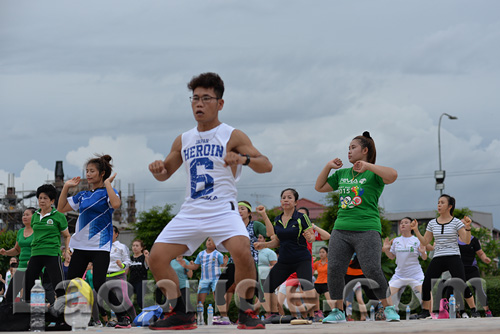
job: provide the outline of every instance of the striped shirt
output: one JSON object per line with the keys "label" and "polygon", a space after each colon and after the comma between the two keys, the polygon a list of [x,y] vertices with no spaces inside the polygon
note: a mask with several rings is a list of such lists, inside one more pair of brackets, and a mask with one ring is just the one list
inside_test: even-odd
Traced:
{"label": "striped shirt", "polygon": [[458,234],[458,230],[465,226],[458,218],[453,218],[450,222],[443,224],[438,223],[436,219],[431,220],[428,224],[426,230],[432,233],[434,237],[435,243],[434,257],[456,255],[460,256],[460,252],[457,240]]}
{"label": "striped shirt", "polygon": [[201,280],[216,280],[219,278],[221,271],[220,267],[223,263],[223,255],[219,251],[215,250],[209,253],[205,250],[204,250],[198,254],[194,263],[201,265]]}

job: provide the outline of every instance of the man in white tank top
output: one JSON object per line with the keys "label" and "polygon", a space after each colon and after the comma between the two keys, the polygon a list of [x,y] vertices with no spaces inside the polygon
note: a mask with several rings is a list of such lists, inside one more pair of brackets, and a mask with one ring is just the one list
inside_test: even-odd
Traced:
{"label": "man in white tank top", "polygon": [[[179,212],[162,231],[155,242],[150,255],[150,268],[159,286],[173,308],[172,312],[165,313],[165,318],[150,325],[151,329],[161,330],[178,329],[195,329],[196,325],[194,314],[187,311],[181,296],[177,275],[170,265],[170,261],[181,255],[191,255],[207,237],[211,237],[218,249],[230,252],[235,265],[235,280],[236,284],[245,279],[256,280],[255,266],[250,250],[249,236],[238,212],[236,183],[239,178],[242,166],[248,166],[259,174],[272,171],[272,163],[256,149],[246,134],[219,121],[218,114],[224,104],[223,96],[224,86],[222,79],[216,73],[203,73],[191,80],[187,87],[192,91],[191,105],[197,126],[177,137],[164,161],[158,160],[149,165],[149,170],[157,180],[164,181],[170,178],[184,162],[187,173],[188,180],[185,200]],[[256,329],[265,328],[263,324],[250,306],[254,293],[254,289],[248,289],[240,294],[241,303],[238,324],[239,329]],[[161,280],[169,280],[175,282],[175,289],[171,283],[161,284]]]}

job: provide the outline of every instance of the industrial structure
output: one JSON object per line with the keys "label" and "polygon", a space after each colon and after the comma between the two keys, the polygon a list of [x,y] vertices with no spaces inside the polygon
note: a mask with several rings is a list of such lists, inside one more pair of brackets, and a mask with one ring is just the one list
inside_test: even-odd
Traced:
{"label": "industrial structure", "polygon": [[[8,182],[7,186],[1,183],[0,186],[4,186],[4,192],[0,192],[0,231],[12,230],[16,231],[23,227],[22,218],[23,211],[29,206],[38,207],[36,198],[36,190],[27,190],[17,191],[14,182],[14,173],[8,174]],[[136,222],[136,199],[134,191],[134,184],[128,184],[128,193],[126,198],[122,197],[120,180],[115,180],[114,187],[117,189],[122,200],[122,206],[113,213],[113,224],[123,228]],[[59,195],[65,183],[64,176],[63,161],[56,161],[54,173],[54,180],[49,180],[45,182],[54,185]],[[76,222],[78,217],[78,213],[74,211],[70,211],[66,215],[68,222],[69,232],[74,234]],[[86,179],[82,179],[80,183],[77,187],[70,189],[69,196],[74,195],[80,191],[88,189],[88,184]],[[57,206],[58,195],[54,206]]]}

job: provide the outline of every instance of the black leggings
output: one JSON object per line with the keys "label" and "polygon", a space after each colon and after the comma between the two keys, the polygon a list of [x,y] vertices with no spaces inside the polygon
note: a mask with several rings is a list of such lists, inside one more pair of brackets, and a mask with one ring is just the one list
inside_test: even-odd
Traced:
{"label": "black leggings", "polygon": [[[488,305],[487,297],[482,281],[478,282],[476,280],[472,286],[476,291],[476,296],[477,298],[476,303],[479,302],[483,307]],[[465,274],[465,278],[468,283],[472,278],[481,279],[480,273],[478,267],[474,266],[464,266]],[[453,292],[453,288],[449,287],[444,288],[446,297],[448,299]],[[458,301],[457,305],[461,305]]]}
{"label": "black leggings", "polygon": [[62,266],[62,262],[60,256],[50,256],[41,255],[37,256],[32,256],[29,261],[27,269],[25,275],[25,282],[24,299],[28,302],[30,299],[30,292],[35,283],[35,280],[39,278],[41,272],[44,267],[46,268],[45,270],[48,274],[51,283],[55,290],[56,296],[61,296],[65,294],[65,289],[63,285],[58,285],[63,281],[64,275]]}
{"label": "black leggings", "polygon": [[[467,281],[471,280],[473,278],[481,278],[481,276],[478,267],[474,266],[464,266],[465,272],[465,276]],[[482,281],[479,287],[474,285],[472,286],[476,289],[479,302],[483,307],[488,305],[487,297],[486,293],[484,289],[484,284],[483,286]]]}
{"label": "black leggings", "polygon": [[[92,261],[93,267],[93,283],[95,291],[98,292],[101,287],[106,281],[106,276],[110,258],[110,252],[106,251],[96,251],[75,249],[68,269],[68,280],[83,276],[87,269],[88,264]],[[119,304],[119,302],[115,295],[116,294],[111,294],[110,299],[113,303]],[[104,315],[106,314],[105,309],[99,304],[99,314]]]}
{"label": "black leggings", "polygon": [[215,291],[215,295],[216,305],[226,305],[225,294],[234,283],[235,281],[235,267],[234,263],[229,263],[226,267],[226,269],[220,276],[217,282]]}
{"label": "black leggings", "polygon": [[[431,261],[425,275],[424,281],[422,287],[422,301],[429,301],[431,298],[432,283],[432,279],[439,279],[442,273],[448,270],[453,278],[459,278],[463,280],[464,284],[466,280],[464,268],[463,264],[459,255],[452,255],[450,256],[446,256],[434,257]],[[466,299],[472,296],[471,290],[466,286],[464,290],[464,295]],[[455,291],[455,296],[458,297],[458,291]],[[439,302],[440,296],[438,298],[435,302]]]}
{"label": "black leggings", "polygon": [[309,285],[301,280],[301,287],[303,291],[308,291],[314,289],[314,286],[312,282],[312,265],[310,260],[305,260],[307,261],[303,261],[291,264],[283,264],[278,261],[272,268],[267,279],[266,280],[264,286],[264,293],[271,293],[284,282],[285,282],[288,277],[295,272],[297,273],[297,278],[304,280],[310,283]]}

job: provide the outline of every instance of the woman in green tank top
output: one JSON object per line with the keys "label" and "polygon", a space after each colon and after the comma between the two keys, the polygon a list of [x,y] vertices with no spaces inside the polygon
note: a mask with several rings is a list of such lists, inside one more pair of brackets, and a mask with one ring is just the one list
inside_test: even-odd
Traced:
{"label": "woman in green tank top", "polygon": [[27,263],[31,256],[31,244],[33,237],[33,230],[31,226],[31,218],[36,209],[32,207],[28,207],[23,213],[22,220],[24,227],[17,232],[16,243],[10,250],[0,249],[0,254],[6,256],[15,256],[19,255],[19,265],[16,272],[12,278],[6,293],[4,300],[13,302],[14,299],[23,287],[24,274],[27,266]]}

